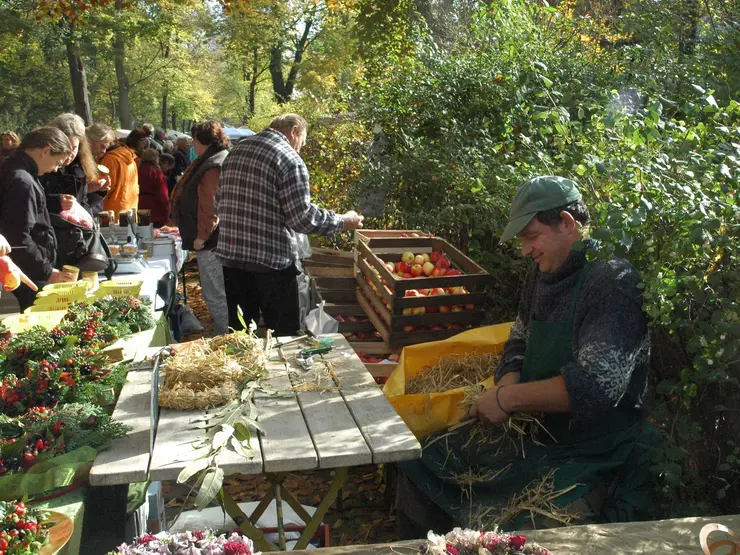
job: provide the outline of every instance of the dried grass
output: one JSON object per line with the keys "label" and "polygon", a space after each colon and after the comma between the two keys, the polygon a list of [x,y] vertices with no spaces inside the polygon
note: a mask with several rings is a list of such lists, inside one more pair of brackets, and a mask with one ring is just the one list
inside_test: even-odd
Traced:
{"label": "dried grass", "polygon": [[556,499],[578,487],[578,484],[556,491],[554,485],[555,470],[551,470],[546,476],[527,485],[525,489],[520,495],[512,497],[506,506],[498,515],[494,516],[495,509],[490,507],[486,508],[481,507],[476,513],[471,516],[468,526],[473,529],[483,529],[487,530],[507,524],[523,512],[528,513],[533,526],[536,530],[536,517],[541,516],[555,521],[563,525],[569,525],[579,519],[578,515],[569,512],[565,509],[557,506],[553,503]]}
{"label": "dried grass", "polygon": [[206,340],[195,342],[168,359],[162,371],[162,380],[159,391],[159,403],[162,407],[183,410],[201,409],[217,407],[237,398],[240,384],[265,377],[267,357],[263,342],[249,332],[236,332]]}
{"label": "dried grass", "polygon": [[525,413],[514,413],[508,420],[499,425],[490,425],[480,422],[474,423],[469,432],[470,436],[463,447],[478,446],[478,447],[495,445],[499,446],[493,456],[498,455],[502,450],[508,447],[513,449],[517,455],[526,458],[526,443],[530,442],[536,445],[543,445],[539,438],[541,433],[546,434],[555,440],[542,423],[537,415]]}
{"label": "dried grass", "polygon": [[492,376],[500,357],[498,353],[473,353],[446,355],[442,356],[437,364],[423,371],[409,380],[406,384],[405,393],[410,394],[427,393],[437,393],[459,388],[477,388],[480,383]]}

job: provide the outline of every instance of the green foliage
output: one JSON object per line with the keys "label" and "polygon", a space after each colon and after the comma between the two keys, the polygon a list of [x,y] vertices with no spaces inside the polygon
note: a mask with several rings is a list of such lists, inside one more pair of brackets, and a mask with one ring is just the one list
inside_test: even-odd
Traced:
{"label": "green foliage", "polygon": [[[740,94],[736,79],[740,62],[736,46],[740,33],[729,18],[723,21],[723,34],[695,41],[691,54],[684,47],[685,13],[661,14],[645,4],[608,25],[574,15],[564,2],[561,11],[521,1],[500,0],[477,12],[467,38],[443,50],[429,40],[419,44],[415,56],[356,91],[360,119],[375,135],[367,150],[368,161],[352,191],[364,213],[375,216],[369,225],[428,230],[451,239],[492,272],[491,319],[498,322],[513,317],[524,264],[509,247],[496,243],[506,222],[510,199],[519,184],[538,174],[561,174],[580,182],[593,218],[592,236],[599,241],[599,256],[627,256],[642,273],[645,311],[650,322],[654,353],[651,386],[657,401],[652,418],[665,435],[665,447],[655,454],[654,469],[660,498],[655,517],[713,512],[736,512],[740,486],[737,447],[727,440],[738,436],[738,347],[740,336],[740,290],[738,286],[740,215],[737,190],[740,183]],[[649,35],[657,21],[664,21],[655,40]],[[652,15],[638,28],[640,10]]]}

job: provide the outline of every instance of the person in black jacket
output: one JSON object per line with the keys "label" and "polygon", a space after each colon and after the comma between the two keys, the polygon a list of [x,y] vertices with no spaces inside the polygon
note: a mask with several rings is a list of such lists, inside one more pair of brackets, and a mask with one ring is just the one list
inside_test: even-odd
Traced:
{"label": "person in black jacket", "polygon": [[[71,276],[54,268],[56,256],[56,238],[51,225],[44,192],[39,180],[39,176],[56,170],[72,152],[70,141],[64,133],[55,127],[42,127],[29,132],[23,139],[17,151],[0,164],[0,234],[4,235],[12,247],[11,258],[28,277],[41,287],[49,283],[56,283],[70,280]],[[22,311],[33,304],[36,293],[24,284],[14,292]]]}
{"label": "person in black jacket", "polygon": [[47,196],[48,209],[50,213],[58,213],[64,209],[61,202],[64,195],[71,195],[84,208],[92,214],[89,202],[89,183],[95,183],[100,176],[87,139],[84,122],[80,116],[71,113],[67,113],[59,116],[50,122],[49,126],[55,127],[61,130],[68,138],[72,147],[72,151],[69,157],[57,171],[41,176],[40,181]]}
{"label": "person in black jacket", "polygon": [[190,164],[189,152],[190,142],[186,137],[182,137],[177,140],[177,148],[174,153],[175,165],[173,172],[177,179],[183,174]]}

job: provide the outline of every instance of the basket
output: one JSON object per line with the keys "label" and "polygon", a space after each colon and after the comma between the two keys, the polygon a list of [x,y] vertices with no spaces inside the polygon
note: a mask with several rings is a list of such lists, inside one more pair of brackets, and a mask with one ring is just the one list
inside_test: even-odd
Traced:
{"label": "basket", "polygon": [[130,296],[138,297],[143,284],[143,280],[107,280],[99,283],[99,287],[94,296],[99,299],[109,295],[117,297]]}
{"label": "basket", "polygon": [[38,312],[60,310],[67,309],[73,303],[87,300],[87,290],[84,285],[83,287],[57,291],[42,291],[38,293],[33,306],[26,310],[26,312]]}
{"label": "basket", "polygon": [[64,282],[60,283],[48,284],[42,288],[42,292],[50,293],[51,292],[55,294],[62,292],[79,289],[84,290],[87,288],[87,283],[83,281],[77,281],[75,282]]}
{"label": "basket", "polygon": [[34,311],[30,313],[28,308],[24,313],[7,317],[2,322],[12,333],[16,334],[29,329],[34,326],[41,326],[48,330],[50,330],[57,326],[65,315],[66,311],[62,310],[40,312]]}

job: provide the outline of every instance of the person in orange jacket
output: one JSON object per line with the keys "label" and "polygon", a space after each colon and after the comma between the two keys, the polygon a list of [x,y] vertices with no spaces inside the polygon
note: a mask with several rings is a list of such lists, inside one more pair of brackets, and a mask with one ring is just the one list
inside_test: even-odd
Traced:
{"label": "person in orange jacket", "polygon": [[117,219],[119,211],[138,208],[139,191],[137,157],[139,150],[147,139],[144,131],[140,129],[133,129],[123,144],[108,151],[100,162],[110,170],[111,186],[103,202],[103,210],[113,210],[115,219]]}

